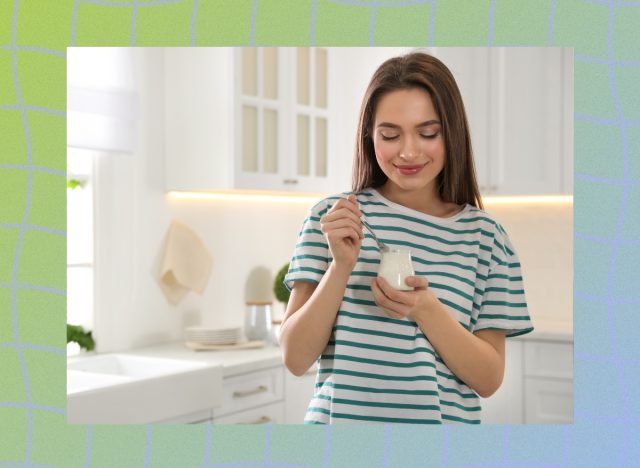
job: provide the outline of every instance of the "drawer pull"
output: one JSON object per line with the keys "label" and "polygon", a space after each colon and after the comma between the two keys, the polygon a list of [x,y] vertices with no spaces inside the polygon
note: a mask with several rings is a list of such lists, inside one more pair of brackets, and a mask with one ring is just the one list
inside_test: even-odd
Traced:
{"label": "drawer pull", "polygon": [[233,397],[236,398],[240,398],[244,397],[265,392],[268,390],[268,386],[260,385],[254,389],[248,390],[238,391],[234,391],[233,393]]}
{"label": "drawer pull", "polygon": [[264,424],[268,423],[272,421],[270,417],[266,416],[262,416],[262,417],[252,422],[246,424]]}

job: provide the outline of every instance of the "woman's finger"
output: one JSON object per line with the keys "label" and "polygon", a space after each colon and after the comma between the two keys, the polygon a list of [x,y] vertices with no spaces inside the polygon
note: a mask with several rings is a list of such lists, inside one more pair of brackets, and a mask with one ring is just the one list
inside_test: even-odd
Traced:
{"label": "woman's finger", "polygon": [[381,277],[377,277],[376,279],[381,290],[388,298],[394,302],[405,305],[413,305],[415,299],[410,295],[410,291],[404,291],[398,290],[392,287],[385,279]]}

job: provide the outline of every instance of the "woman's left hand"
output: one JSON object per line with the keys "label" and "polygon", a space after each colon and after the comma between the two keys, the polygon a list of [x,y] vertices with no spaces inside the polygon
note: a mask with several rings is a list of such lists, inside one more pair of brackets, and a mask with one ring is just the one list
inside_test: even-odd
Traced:
{"label": "woman's left hand", "polygon": [[415,287],[413,291],[405,291],[394,289],[383,277],[376,277],[372,282],[371,286],[375,302],[379,306],[390,316],[397,319],[408,318],[415,320],[422,314],[428,313],[434,302],[437,298],[428,286],[428,280],[422,276],[411,276],[406,279],[407,286]]}

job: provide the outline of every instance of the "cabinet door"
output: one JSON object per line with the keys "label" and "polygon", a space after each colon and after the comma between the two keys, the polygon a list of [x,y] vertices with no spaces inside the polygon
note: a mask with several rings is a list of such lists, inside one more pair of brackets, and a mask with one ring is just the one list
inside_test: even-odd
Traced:
{"label": "cabinet door", "polygon": [[327,192],[330,170],[328,122],[329,118],[329,51],[324,48],[296,48],[292,53],[292,72],[289,77],[291,78],[293,119],[291,126],[293,139],[291,149],[291,163],[286,181],[294,190],[308,192]]}
{"label": "cabinet door", "polygon": [[285,369],[285,423],[290,424],[302,424],[309,404],[313,396],[315,388],[315,380],[317,369],[315,364],[303,375],[298,378]]}
{"label": "cabinet door", "polygon": [[572,94],[572,76],[567,76],[566,55],[560,48],[498,48],[490,50],[490,85],[488,115],[491,126],[489,147],[490,155],[489,180],[489,194],[551,194],[568,193],[572,187],[565,187],[566,171],[571,169],[572,109],[568,108],[567,94]]}
{"label": "cabinet door", "polygon": [[525,422],[528,424],[567,424],[573,422],[573,388],[572,381],[567,379],[535,378],[529,377],[525,379],[526,392],[525,395]]}
{"label": "cabinet door", "polygon": [[287,172],[287,164],[286,157],[288,148],[285,143],[285,126],[284,117],[287,104],[287,92],[284,84],[287,71],[286,49],[271,47],[267,48],[240,48],[235,53],[236,76],[240,78],[236,88],[235,137],[237,150],[235,160],[235,188],[257,190],[283,190]]}
{"label": "cabinet door", "polygon": [[271,423],[276,424],[283,423],[284,419],[284,406],[282,402],[279,402],[236,413],[221,417],[214,417],[213,422],[215,424],[266,424]]}
{"label": "cabinet door", "polygon": [[503,382],[501,386],[495,394],[488,398],[481,398],[482,414],[482,424],[520,424],[524,423],[523,406],[524,399],[523,390],[523,353],[522,342],[518,340],[507,339],[505,351],[505,372]]}

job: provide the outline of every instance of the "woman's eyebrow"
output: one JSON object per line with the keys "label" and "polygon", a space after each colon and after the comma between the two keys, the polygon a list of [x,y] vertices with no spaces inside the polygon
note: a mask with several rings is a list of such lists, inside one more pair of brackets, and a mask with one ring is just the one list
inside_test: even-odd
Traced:
{"label": "woman's eyebrow", "polygon": [[[415,128],[425,127],[431,125],[440,124],[440,120],[430,120],[423,122],[416,125]],[[383,127],[397,129],[401,128],[399,125],[388,122],[382,122],[377,125],[378,128]]]}

